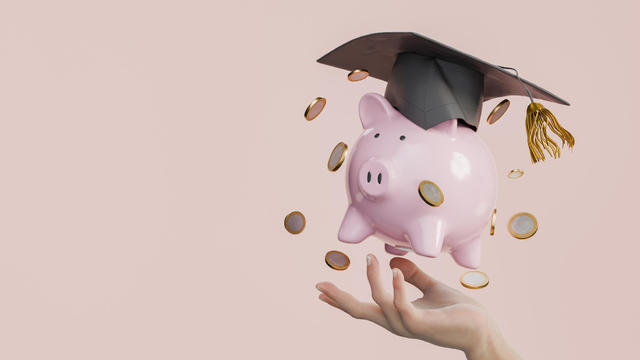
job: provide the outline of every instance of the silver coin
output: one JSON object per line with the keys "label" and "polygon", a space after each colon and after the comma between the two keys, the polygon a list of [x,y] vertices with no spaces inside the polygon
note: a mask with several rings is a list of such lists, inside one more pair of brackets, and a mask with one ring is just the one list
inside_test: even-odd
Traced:
{"label": "silver coin", "polygon": [[297,234],[301,233],[304,229],[306,225],[306,220],[303,214],[299,211],[295,211],[290,213],[285,217],[284,224],[285,228],[289,233],[293,234]]}
{"label": "silver coin", "polygon": [[460,278],[460,283],[465,287],[471,289],[480,289],[486,287],[489,283],[489,279],[488,275],[483,272],[473,270],[475,271],[469,271],[464,273]]}
{"label": "silver coin", "polygon": [[328,169],[333,172],[337,171],[341,166],[345,160],[348,149],[348,147],[345,143],[341,142],[335,146],[330,155],[327,165]]}
{"label": "silver coin", "polygon": [[339,251],[332,250],[326,253],[325,257],[325,261],[328,266],[336,270],[345,270],[349,267],[350,263],[349,257],[345,254]]}
{"label": "silver coin", "polygon": [[419,193],[422,199],[428,204],[435,207],[440,206],[444,200],[444,196],[440,188],[435,183],[431,181],[425,180],[420,183],[419,188]]}
{"label": "silver coin", "polygon": [[516,238],[521,239],[526,239],[531,237],[537,232],[538,228],[538,224],[537,220],[534,215],[526,212],[521,212],[512,216],[508,223],[508,230],[511,235]]}
{"label": "silver coin", "polygon": [[515,179],[519,178],[523,176],[524,172],[522,169],[514,169],[510,171],[507,176],[511,179]]}
{"label": "silver coin", "polygon": [[491,222],[490,235],[494,235],[495,233],[495,227],[497,215],[497,209],[494,209],[491,218]]}
{"label": "silver coin", "polygon": [[321,112],[325,106],[326,104],[326,99],[321,97],[317,97],[312,101],[306,109],[304,115],[306,120],[310,121],[316,118]]}
{"label": "silver coin", "polygon": [[351,71],[348,75],[348,80],[353,82],[360,81],[368,77],[369,75],[368,71],[363,69],[358,69]]}
{"label": "silver coin", "polygon": [[488,124],[493,124],[499,120],[506,112],[510,105],[510,101],[507,99],[505,99],[498,104],[497,104],[495,108],[492,110],[487,119]]}

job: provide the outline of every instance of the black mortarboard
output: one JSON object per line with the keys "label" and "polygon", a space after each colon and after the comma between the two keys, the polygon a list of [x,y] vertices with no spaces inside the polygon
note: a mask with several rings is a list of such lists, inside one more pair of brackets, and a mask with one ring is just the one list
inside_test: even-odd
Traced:
{"label": "black mortarboard", "polygon": [[385,97],[399,112],[422,128],[427,129],[456,117],[477,130],[479,123],[483,101],[509,95],[529,95],[532,103],[527,110],[527,132],[532,161],[544,160],[543,147],[555,157],[559,156],[559,147],[546,134],[547,127],[572,147],[574,140],[570,133],[561,127],[553,115],[541,105],[533,102],[533,97],[569,106],[566,101],[506,70],[510,69],[491,64],[430,39],[411,32],[391,32],[366,35],[347,42],[320,58],[318,62],[347,70],[366,69],[371,76],[387,82]]}

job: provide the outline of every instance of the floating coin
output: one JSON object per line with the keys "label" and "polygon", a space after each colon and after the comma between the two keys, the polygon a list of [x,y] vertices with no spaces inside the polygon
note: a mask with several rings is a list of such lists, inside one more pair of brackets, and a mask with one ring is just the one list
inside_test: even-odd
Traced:
{"label": "floating coin", "polygon": [[441,205],[444,200],[444,196],[442,192],[438,186],[434,182],[425,180],[420,183],[419,188],[419,193],[422,199],[427,203],[432,206],[436,207]]}
{"label": "floating coin", "polygon": [[482,272],[478,271],[469,271],[465,273],[460,277],[460,283],[465,287],[471,289],[480,289],[486,287],[489,283],[489,279],[488,275]]}
{"label": "floating coin", "polygon": [[512,216],[508,223],[508,230],[513,237],[520,239],[526,239],[531,237],[537,232],[538,228],[538,223],[536,219],[532,214],[526,212],[522,212],[516,214]]}
{"label": "floating coin", "polygon": [[497,209],[494,209],[492,215],[491,220],[491,224],[490,235],[494,235],[495,231],[495,227],[497,214]]}
{"label": "floating coin", "polygon": [[348,150],[348,146],[345,143],[341,142],[335,146],[330,155],[327,166],[329,170],[333,172],[338,170],[344,162]]}
{"label": "floating coin", "polygon": [[366,70],[362,69],[357,69],[352,71],[348,74],[348,80],[354,82],[362,80],[368,77],[370,73]]}
{"label": "floating coin", "polygon": [[345,270],[350,266],[350,261],[347,255],[339,251],[332,250],[326,253],[325,257],[325,261],[328,266],[336,270]]}
{"label": "floating coin", "polygon": [[507,110],[509,108],[510,102],[508,99],[505,99],[498,104],[497,104],[495,108],[492,110],[487,119],[488,124],[493,124],[499,120],[504,114]]}
{"label": "floating coin", "polygon": [[318,97],[312,101],[306,109],[304,115],[306,119],[306,120],[310,121],[316,118],[320,113],[323,109],[326,104],[326,99],[321,97]]}
{"label": "floating coin", "polygon": [[524,172],[522,169],[514,169],[510,171],[507,176],[511,179],[515,179],[519,178],[523,176]]}
{"label": "floating coin", "polygon": [[289,214],[285,217],[284,224],[286,230],[292,234],[297,234],[301,233],[304,229],[306,224],[306,220],[303,214],[298,211],[294,211]]}

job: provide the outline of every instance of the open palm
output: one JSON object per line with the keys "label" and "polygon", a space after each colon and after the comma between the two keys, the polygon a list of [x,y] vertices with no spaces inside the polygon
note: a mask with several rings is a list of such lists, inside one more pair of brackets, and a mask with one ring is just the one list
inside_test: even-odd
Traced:
{"label": "open palm", "polygon": [[[403,258],[393,258],[390,263],[393,273],[393,295],[385,290],[380,275],[380,266],[376,257],[370,254],[367,258],[367,274],[374,303],[361,302],[348,293],[327,282],[317,283],[317,287],[321,292],[320,299],[329,304],[344,311],[355,318],[369,320],[400,336],[419,339],[441,346],[459,349],[465,352],[468,358],[481,359],[480,354],[485,354],[503,346],[497,333],[497,329],[493,324],[486,310],[474,300],[460,292],[432,278],[423,272],[412,262]],[[413,301],[409,301],[404,284],[405,280],[422,291],[423,296]],[[518,356],[512,353],[506,358],[513,359]]]}

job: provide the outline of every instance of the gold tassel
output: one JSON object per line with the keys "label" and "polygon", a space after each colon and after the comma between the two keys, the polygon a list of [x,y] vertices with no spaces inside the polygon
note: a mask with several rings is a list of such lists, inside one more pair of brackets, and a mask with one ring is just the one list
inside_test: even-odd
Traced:
{"label": "gold tassel", "polygon": [[560,152],[561,148],[547,133],[547,127],[562,140],[562,147],[567,143],[570,150],[575,145],[575,140],[571,133],[562,127],[554,115],[540,103],[533,102],[527,107],[526,122],[526,128],[530,152],[532,163],[545,160],[544,149],[554,158],[560,157]]}

